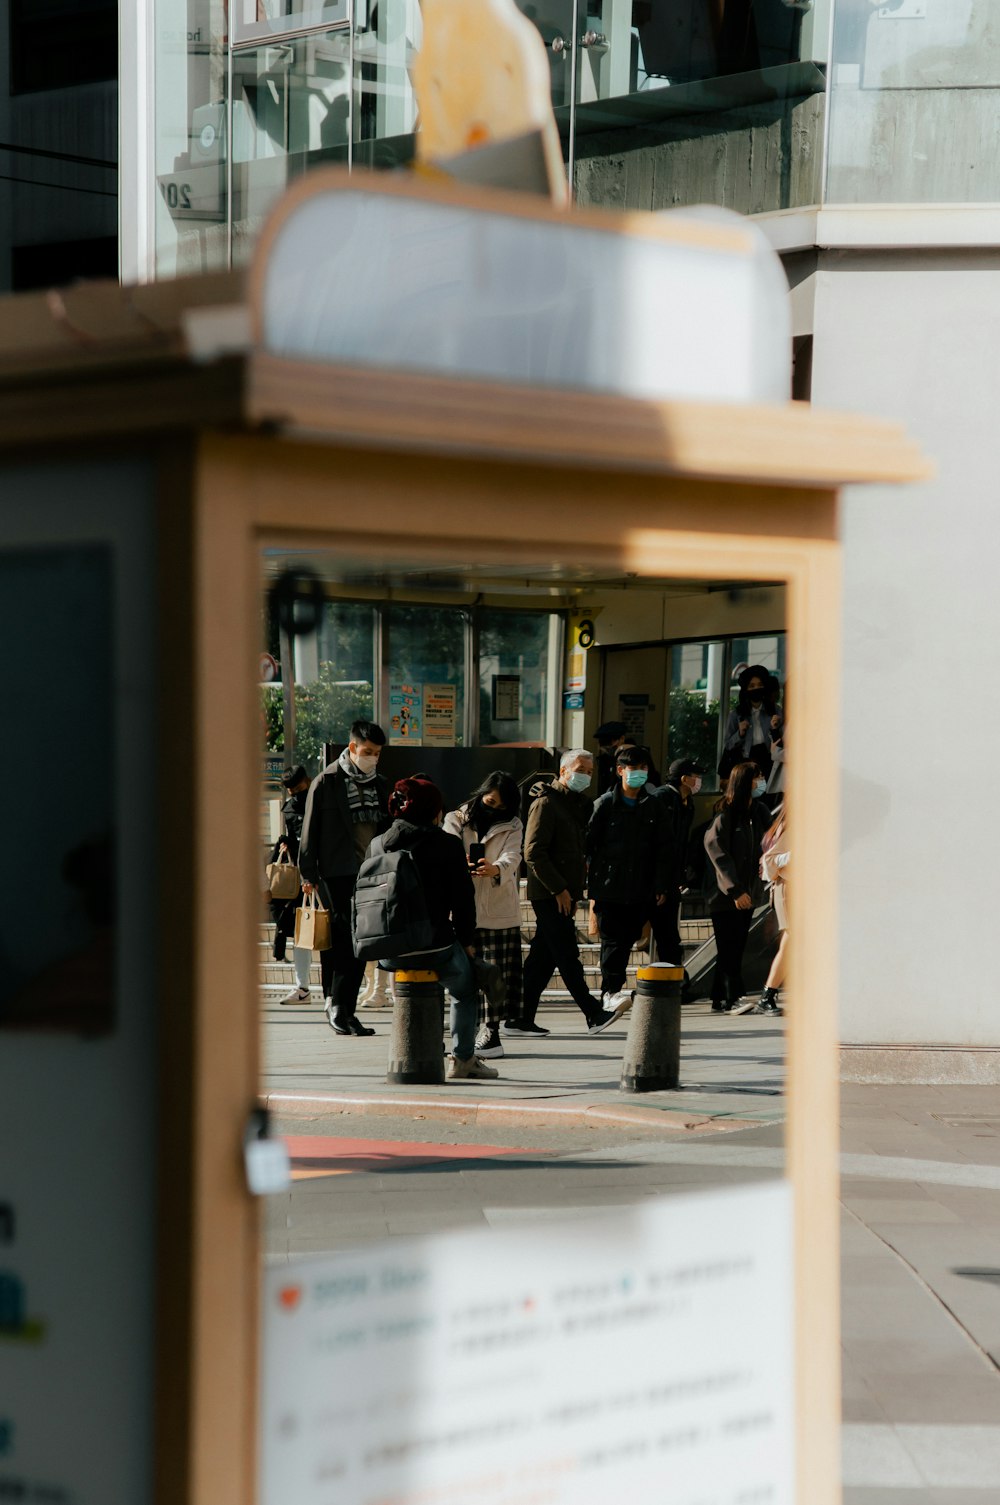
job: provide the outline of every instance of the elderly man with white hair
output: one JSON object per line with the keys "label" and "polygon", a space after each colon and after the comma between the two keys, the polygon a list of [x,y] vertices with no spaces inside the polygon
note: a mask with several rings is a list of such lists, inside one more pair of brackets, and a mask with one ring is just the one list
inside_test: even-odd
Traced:
{"label": "elderly man with white hair", "polygon": [[585,979],[574,917],[575,906],[583,897],[586,881],[585,837],[593,806],[586,793],[593,779],[594,759],[587,749],[571,749],[562,755],[558,779],[543,788],[529,810],[523,853],[528,871],[527,890],[537,925],[524,966],[523,1008],[521,1017],[504,1021],[504,1034],[540,1039],[550,1033],[534,1021],[540,998],[556,969],[584,1016],[589,1033],[598,1034],[616,1021],[622,1010],[606,1011],[601,1001],[590,993]]}

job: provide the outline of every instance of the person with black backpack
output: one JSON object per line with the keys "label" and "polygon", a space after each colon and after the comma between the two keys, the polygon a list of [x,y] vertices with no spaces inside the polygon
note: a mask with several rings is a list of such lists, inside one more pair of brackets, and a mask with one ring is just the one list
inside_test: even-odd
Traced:
{"label": "person with black backpack", "polygon": [[408,962],[436,972],[452,999],[450,1024],[453,1049],[447,1072],[448,1080],[497,1078],[498,1072],[475,1054],[478,1007],[478,987],[471,960],[475,955],[476,908],[475,891],[463,842],[437,825],[443,811],[442,793],[430,779],[409,777],[396,782],[387,802],[393,821],[387,832],[371,842],[356,881],[353,909],[354,948],[360,962],[375,959],[395,970]]}

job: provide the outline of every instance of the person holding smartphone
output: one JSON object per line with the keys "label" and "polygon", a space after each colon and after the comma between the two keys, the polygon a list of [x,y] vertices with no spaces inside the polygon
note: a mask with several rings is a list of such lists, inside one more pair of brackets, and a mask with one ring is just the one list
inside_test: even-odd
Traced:
{"label": "person holding smartphone", "polygon": [[499,1032],[500,1017],[520,1017],[522,1007],[523,983],[519,875],[524,827],[519,815],[520,795],[513,777],[503,770],[493,771],[459,808],[448,813],[443,828],[463,841],[475,889],[477,926],[475,940],[476,957],[497,967],[505,987],[507,1001],[487,1000],[481,1007],[482,1016],[474,1050],[479,1058],[498,1058],[505,1055]]}

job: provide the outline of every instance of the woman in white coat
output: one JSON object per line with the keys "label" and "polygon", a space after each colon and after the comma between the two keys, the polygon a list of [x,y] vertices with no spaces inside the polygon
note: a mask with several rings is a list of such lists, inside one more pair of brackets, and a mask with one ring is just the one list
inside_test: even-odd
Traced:
{"label": "woman in white coat", "polygon": [[514,780],[507,772],[495,771],[473,792],[462,806],[446,815],[443,828],[464,842],[476,892],[477,926],[475,941],[477,957],[496,966],[506,987],[506,1002],[487,1001],[474,1052],[480,1057],[501,1057],[505,1054],[499,1033],[501,1013],[507,1018],[520,1017],[523,989],[519,877],[523,838],[519,791]]}

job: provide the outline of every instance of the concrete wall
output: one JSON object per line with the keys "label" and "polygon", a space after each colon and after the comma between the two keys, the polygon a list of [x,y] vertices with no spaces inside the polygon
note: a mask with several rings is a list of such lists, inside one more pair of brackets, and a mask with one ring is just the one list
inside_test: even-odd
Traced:
{"label": "concrete wall", "polygon": [[637,128],[578,137],[576,150],[575,191],[579,204],[641,210],[655,210],[697,203],[711,203],[749,214],[818,203],[820,197],[824,94],[661,122],[654,128]]}
{"label": "concrete wall", "polygon": [[1000,696],[995,685],[1000,613],[995,544],[998,477],[996,435],[1000,398],[1000,251],[821,252],[816,280],[813,398],[815,404],[902,419],[940,468],[936,479],[916,487],[854,489],[844,500],[845,553],[841,925],[842,943],[842,1039],[853,1044],[945,1043],[959,1047],[1000,1045],[1000,978],[993,953],[1000,886],[998,829],[991,786],[1000,738]]}

